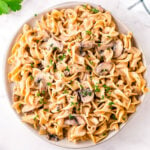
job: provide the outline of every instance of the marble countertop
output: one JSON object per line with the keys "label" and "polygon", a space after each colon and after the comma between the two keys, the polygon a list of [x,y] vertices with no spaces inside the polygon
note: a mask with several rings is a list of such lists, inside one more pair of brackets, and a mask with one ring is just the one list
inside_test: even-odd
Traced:
{"label": "marble countertop", "polygon": [[[31,133],[20,121],[13,112],[9,104],[4,91],[3,80],[3,73],[5,68],[3,66],[4,61],[4,56],[11,41],[14,35],[18,29],[25,21],[36,13],[42,12],[43,10],[48,8],[55,4],[65,2],[65,0],[24,0],[23,4],[23,8],[18,12],[7,15],[0,16],[0,48],[1,52],[0,59],[0,71],[1,69],[0,78],[0,84],[1,82],[0,91],[0,150],[49,150],[53,149],[58,150],[63,150],[63,149],[50,144],[38,137]],[[94,0],[94,3],[100,4],[107,9],[111,11],[114,16],[118,17],[121,21],[127,25],[134,34],[137,40],[140,44],[142,48],[147,62],[148,73],[149,75],[150,61],[150,43],[149,39],[150,31],[150,16],[149,11],[146,11],[145,6],[150,10],[150,0],[145,0],[144,4],[137,0],[125,0],[127,1],[119,0]],[[97,149],[106,150],[142,150],[149,150],[150,148],[150,103],[149,99],[150,95],[148,95],[142,105],[141,104],[142,110],[138,111],[132,120],[114,137],[110,140],[94,147],[87,149],[99,150]],[[85,2],[93,2],[93,0],[79,0]],[[71,0],[66,0],[67,1]]]}

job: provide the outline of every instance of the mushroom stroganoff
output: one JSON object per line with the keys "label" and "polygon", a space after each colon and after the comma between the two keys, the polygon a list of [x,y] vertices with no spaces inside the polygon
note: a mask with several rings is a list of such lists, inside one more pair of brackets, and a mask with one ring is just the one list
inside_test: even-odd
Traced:
{"label": "mushroom stroganoff", "polygon": [[136,107],[140,102],[139,98],[143,93],[147,92],[146,82],[142,75],[146,69],[143,64],[141,51],[132,46],[132,32],[126,35],[119,32],[113,19],[110,13],[99,6],[96,9],[89,5],[81,5],[73,8],[61,9],[60,10],[54,9],[43,16],[33,27],[26,24],[23,26],[23,30],[12,49],[8,62],[13,67],[8,75],[9,80],[14,83],[13,94],[13,106],[18,113],[20,113],[23,121],[31,125],[42,134],[47,135],[49,139],[57,141],[67,137],[69,141],[75,142],[87,140],[91,140],[96,143],[107,137],[110,131],[118,130],[120,125],[124,123],[128,120],[129,115],[136,111]]}

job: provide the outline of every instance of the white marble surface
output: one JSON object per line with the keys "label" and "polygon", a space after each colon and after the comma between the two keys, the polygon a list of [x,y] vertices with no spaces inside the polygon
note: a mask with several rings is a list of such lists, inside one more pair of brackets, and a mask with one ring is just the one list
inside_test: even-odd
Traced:
{"label": "white marble surface", "polygon": [[[5,68],[3,68],[4,56],[7,50],[8,45],[10,44],[11,40],[19,27],[23,24],[25,20],[32,16],[36,13],[38,13],[51,6],[58,3],[66,1],[64,0],[25,0],[21,11],[7,15],[0,16],[0,52],[1,50],[0,59],[0,84],[1,82],[0,91],[0,150],[50,150],[52,149],[59,150],[63,149],[50,144],[31,133],[20,121],[13,112],[4,93],[3,78],[3,73]],[[100,149],[107,150],[142,150],[149,150],[150,148],[150,101],[149,102],[150,95],[147,95],[146,99],[142,105],[142,109],[136,113],[136,115],[127,125],[122,131],[110,140],[106,142],[91,148],[88,148],[88,150],[96,150]],[[95,3],[100,4],[112,12],[113,15],[117,17],[129,27],[136,37],[142,48],[144,52],[148,66],[148,71],[149,73],[150,55],[150,46],[149,42],[150,26],[150,15],[148,15],[144,9],[142,4],[138,4],[138,5],[130,11],[126,9],[138,0],[94,0]],[[145,2],[150,9],[150,0],[145,0]],[[85,2],[93,2],[93,0],[82,1]]]}

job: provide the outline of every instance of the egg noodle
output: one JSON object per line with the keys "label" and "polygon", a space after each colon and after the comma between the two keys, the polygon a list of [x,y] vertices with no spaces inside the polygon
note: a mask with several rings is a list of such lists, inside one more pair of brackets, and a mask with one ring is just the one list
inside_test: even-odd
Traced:
{"label": "egg noodle", "polygon": [[20,113],[23,121],[31,125],[42,134],[47,135],[49,139],[57,141],[67,137],[69,141],[75,142],[89,140],[89,139],[96,143],[107,137],[110,131],[118,130],[120,125],[124,123],[128,120],[129,115],[136,111],[136,106],[140,103],[139,96],[147,91],[146,82],[143,77],[143,74],[146,69],[142,61],[142,53],[137,48],[132,46],[132,33],[129,32],[127,35],[119,33],[116,25],[110,13],[99,6],[96,9],[89,5],[81,5],[73,8],[62,9],[58,10],[54,9],[41,17],[33,27],[25,24],[22,31],[12,49],[8,62],[13,67],[8,75],[8,80],[14,83],[13,94],[13,106],[18,113]]}

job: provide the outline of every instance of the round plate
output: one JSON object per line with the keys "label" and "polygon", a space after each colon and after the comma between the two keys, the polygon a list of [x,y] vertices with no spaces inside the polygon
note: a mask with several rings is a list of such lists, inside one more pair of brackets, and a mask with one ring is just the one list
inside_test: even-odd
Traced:
{"label": "round plate", "polygon": [[[23,25],[22,25],[14,37],[14,38],[11,43],[11,44],[8,49],[5,57],[4,68],[5,69],[4,76],[4,82],[6,94],[8,97],[10,105],[12,105],[12,89],[13,85],[9,83],[7,77],[8,73],[10,70],[11,69],[7,62],[8,58],[10,55],[11,49],[13,45],[14,44],[17,37],[22,31],[22,29]],[[83,148],[92,146],[97,145],[90,141],[80,142],[76,144],[70,142],[66,139],[57,142],[51,141],[49,141],[45,136],[39,135],[35,129],[34,129],[29,125],[25,123],[22,123],[34,133],[38,136],[39,136],[43,139],[50,143],[61,147],[68,148]],[[38,16],[37,17],[33,17],[25,22],[24,24],[26,23],[32,26],[34,25],[35,21],[40,19],[42,15],[51,10],[55,8],[58,9],[67,8],[71,8],[77,5],[81,5],[86,3],[80,2],[67,2],[65,3],[59,4],[52,7],[42,13],[38,14]],[[118,27],[119,31],[122,33],[126,33],[130,30],[127,27],[116,18],[114,18]],[[110,132],[108,136],[103,140],[96,144],[99,144],[106,141],[118,133],[121,130],[117,131],[114,131]],[[135,38],[134,39],[134,45],[141,50],[140,46],[137,44]],[[128,121],[132,119],[135,114],[134,112],[129,118],[127,122],[130,122]],[[94,7],[95,7],[98,5],[91,3],[87,3]],[[128,123],[125,123],[120,126],[120,129],[121,129]],[[140,98],[142,102],[144,98],[144,95]],[[144,63],[146,67],[146,63],[144,57],[143,58],[144,62]],[[20,118],[20,117],[16,112],[14,109],[15,114]],[[146,79],[146,75],[145,73],[145,77]],[[139,108],[138,106],[138,108],[137,111]]]}

